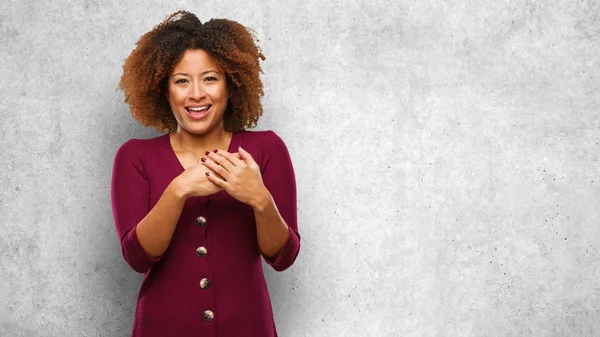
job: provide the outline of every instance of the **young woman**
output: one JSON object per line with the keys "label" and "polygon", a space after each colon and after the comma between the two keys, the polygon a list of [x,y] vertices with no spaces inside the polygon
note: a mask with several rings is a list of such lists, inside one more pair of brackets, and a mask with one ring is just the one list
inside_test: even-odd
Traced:
{"label": "young woman", "polygon": [[179,10],[140,38],[135,48],[125,62],[120,84],[133,115],[141,124],[167,134],[149,139],[130,139],[117,150],[113,166],[111,189],[111,201],[115,225],[126,263],[145,276],[139,293],[132,336],[201,336],[277,336],[268,292],[262,269],[261,257],[278,272],[294,264],[300,247],[297,219],[295,175],[287,147],[274,131],[250,131],[245,128],[254,127],[262,113],[260,98],[263,94],[259,61],[266,59],[255,44],[252,34],[243,26],[231,20],[213,19],[203,24],[191,13]]}

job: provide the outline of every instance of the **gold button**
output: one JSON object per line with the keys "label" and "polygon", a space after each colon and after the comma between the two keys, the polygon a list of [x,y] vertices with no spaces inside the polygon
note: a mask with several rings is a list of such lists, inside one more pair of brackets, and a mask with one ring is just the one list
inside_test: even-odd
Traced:
{"label": "gold button", "polygon": [[196,252],[199,257],[203,257],[206,256],[207,252],[207,249],[205,247],[201,246],[197,248]]}
{"label": "gold button", "polygon": [[196,225],[200,227],[202,227],[206,225],[206,221],[207,222],[205,217],[201,216],[200,216],[196,218]]}
{"label": "gold button", "polygon": [[210,310],[205,310],[203,314],[203,317],[205,321],[209,322],[213,320],[214,318],[214,313]]}
{"label": "gold button", "polygon": [[200,282],[200,286],[201,288],[206,290],[206,289],[210,288],[211,283],[210,282],[207,278],[202,278]]}

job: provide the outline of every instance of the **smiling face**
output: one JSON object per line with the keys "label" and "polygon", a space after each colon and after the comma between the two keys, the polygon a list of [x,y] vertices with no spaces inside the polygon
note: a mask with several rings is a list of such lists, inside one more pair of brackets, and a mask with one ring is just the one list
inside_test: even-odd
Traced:
{"label": "smiling face", "polygon": [[200,49],[186,50],[180,62],[175,65],[168,79],[168,90],[167,97],[172,111],[181,129],[196,134],[202,134],[223,126],[223,116],[227,106],[228,100],[227,80],[225,74],[204,50]]}

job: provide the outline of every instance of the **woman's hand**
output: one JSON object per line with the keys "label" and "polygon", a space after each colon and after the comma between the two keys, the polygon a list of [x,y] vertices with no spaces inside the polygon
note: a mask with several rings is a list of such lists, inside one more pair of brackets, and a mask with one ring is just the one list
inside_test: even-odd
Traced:
{"label": "woman's hand", "polygon": [[253,207],[264,200],[269,193],[263,183],[262,176],[258,165],[247,151],[240,147],[238,154],[233,154],[226,151],[220,150],[216,152],[210,152],[202,161],[205,167],[210,170],[206,176],[213,183],[223,189],[232,197]]}
{"label": "woman's hand", "polygon": [[180,192],[184,197],[195,196],[207,196],[218,192],[224,189],[211,181],[206,174],[207,171],[211,174],[216,174],[215,172],[198,162],[198,164],[191,166],[178,176],[175,179]]}

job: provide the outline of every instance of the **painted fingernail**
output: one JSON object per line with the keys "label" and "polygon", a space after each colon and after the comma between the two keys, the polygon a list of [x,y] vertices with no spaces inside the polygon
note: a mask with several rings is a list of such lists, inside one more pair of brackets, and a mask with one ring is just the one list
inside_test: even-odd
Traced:
{"label": "painted fingernail", "polygon": [[205,173],[208,177],[209,176],[209,172],[208,171]]}
{"label": "painted fingernail", "polygon": [[202,157],[201,160],[202,162],[206,162],[206,158]]}
{"label": "painted fingernail", "polygon": [[218,149],[216,149],[215,148],[214,153],[217,153]]}
{"label": "painted fingernail", "polygon": [[207,151],[206,150],[205,155],[209,155],[209,153],[211,152]]}

